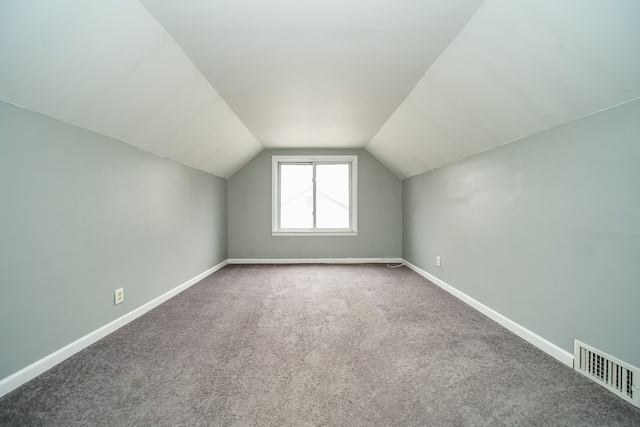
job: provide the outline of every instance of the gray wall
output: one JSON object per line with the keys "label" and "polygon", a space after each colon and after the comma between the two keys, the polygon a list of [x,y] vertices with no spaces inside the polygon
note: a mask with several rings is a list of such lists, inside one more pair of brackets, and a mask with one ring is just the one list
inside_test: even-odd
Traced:
{"label": "gray wall", "polygon": [[[410,178],[403,182],[403,252],[407,260],[564,349],[573,353],[573,338],[578,339],[636,366],[640,366],[640,336],[637,317],[640,305],[640,100],[629,103],[488,151],[440,169]],[[442,256],[442,267],[435,267],[435,256]]]}
{"label": "gray wall", "polygon": [[[402,184],[399,178],[364,150],[265,150],[228,180],[229,258],[263,259],[280,258],[381,258],[386,256],[401,257],[402,220],[401,211]],[[271,236],[272,216],[272,170],[271,155],[276,154],[301,154],[299,153],[330,154],[358,154],[358,237],[275,237]]]}
{"label": "gray wall", "polygon": [[[227,259],[226,222],[226,180],[178,164],[109,138],[0,102],[0,287],[0,379],[7,376],[136,308]],[[113,303],[113,291],[124,286],[126,301],[116,307]]]}

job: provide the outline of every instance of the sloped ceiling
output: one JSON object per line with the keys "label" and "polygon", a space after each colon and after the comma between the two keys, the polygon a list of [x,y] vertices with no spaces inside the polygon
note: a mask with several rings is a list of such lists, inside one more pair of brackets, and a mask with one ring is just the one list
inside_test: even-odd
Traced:
{"label": "sloped ceiling", "polygon": [[578,0],[504,1],[486,1],[457,37],[430,68],[402,104],[368,145],[367,149],[403,178],[436,168],[468,156],[536,133],[640,97],[640,2],[635,0],[618,1]]}
{"label": "sloped ceiling", "polygon": [[134,145],[140,148],[222,177],[230,176],[263,149],[261,145],[175,42],[139,2],[134,0],[87,1],[81,0],[5,0],[0,3],[0,97],[6,101],[60,120]]}
{"label": "sloped ceiling", "polygon": [[481,4],[481,0],[456,0],[436,1],[414,0],[268,0],[191,1],[188,5],[172,0],[142,0],[143,4],[177,42],[248,128],[266,148],[287,147],[364,147],[406,97],[426,71],[457,35]]}
{"label": "sloped ceiling", "polygon": [[0,99],[125,142],[219,176],[229,177],[264,148],[295,147],[364,147],[403,179],[474,154],[640,97],[640,3],[636,0],[548,0],[521,2],[502,0],[322,0],[192,0],[184,3],[167,0],[111,0],[102,3],[77,0],[5,0],[0,3]]}

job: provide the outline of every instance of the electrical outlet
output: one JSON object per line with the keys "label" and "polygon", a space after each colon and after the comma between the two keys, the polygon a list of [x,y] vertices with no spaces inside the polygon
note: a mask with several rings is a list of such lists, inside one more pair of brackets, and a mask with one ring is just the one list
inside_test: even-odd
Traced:
{"label": "electrical outlet", "polygon": [[440,256],[436,256],[436,266],[439,267],[441,266],[441,260]]}
{"label": "electrical outlet", "polygon": [[114,304],[117,305],[123,302],[124,302],[124,292],[123,288],[121,288],[114,291]]}

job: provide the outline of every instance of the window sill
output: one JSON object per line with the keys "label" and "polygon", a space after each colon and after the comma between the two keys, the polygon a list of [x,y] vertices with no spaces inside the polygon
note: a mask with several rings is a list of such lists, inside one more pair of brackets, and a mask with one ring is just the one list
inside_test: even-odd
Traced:
{"label": "window sill", "polygon": [[359,232],[355,231],[329,231],[325,232],[319,231],[272,231],[272,236],[281,237],[340,237],[357,236]]}

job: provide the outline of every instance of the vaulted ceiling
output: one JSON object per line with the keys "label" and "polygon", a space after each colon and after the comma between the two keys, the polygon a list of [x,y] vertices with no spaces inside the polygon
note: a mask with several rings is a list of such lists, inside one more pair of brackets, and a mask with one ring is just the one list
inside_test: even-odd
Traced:
{"label": "vaulted ceiling", "polygon": [[5,0],[0,3],[0,99],[110,137],[219,176],[229,177],[264,148],[365,148],[403,179],[640,97],[640,3],[636,0],[548,0],[516,2],[507,0],[189,0],[111,0],[97,3],[80,0]]}

